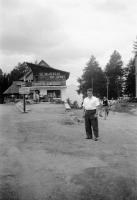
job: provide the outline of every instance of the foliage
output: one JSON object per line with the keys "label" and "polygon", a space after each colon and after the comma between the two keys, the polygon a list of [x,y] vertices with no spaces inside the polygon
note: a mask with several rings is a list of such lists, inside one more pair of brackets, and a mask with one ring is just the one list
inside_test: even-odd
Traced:
{"label": "foliage", "polygon": [[96,58],[92,55],[90,59],[86,65],[86,66],[83,71],[82,77],[78,79],[79,85],[78,94],[82,93],[84,97],[86,96],[86,92],[88,88],[93,88],[94,95],[98,96],[99,97],[104,97],[102,96],[106,95],[106,82],[104,74],[101,68],[96,60]]}
{"label": "foliage", "polygon": [[18,78],[21,78],[23,76],[26,69],[25,63],[18,63],[18,65],[11,71],[10,76],[11,81],[16,81],[20,79]]}
{"label": "foliage", "polygon": [[137,38],[136,36],[136,40],[133,45],[133,50],[135,54],[136,57],[137,55]]}
{"label": "foliage", "polygon": [[131,59],[128,64],[124,71],[125,77],[125,84],[124,93],[132,97],[136,96],[135,95],[135,59]]}
{"label": "foliage", "polygon": [[71,98],[67,98],[66,100],[70,107],[74,109],[79,109],[80,108],[77,101],[72,102],[70,99]]}
{"label": "foliage", "polygon": [[0,76],[4,75],[3,74],[2,69],[0,69]]}
{"label": "foliage", "polygon": [[71,106],[71,104],[72,104],[70,99],[68,97],[66,100],[69,105]]}
{"label": "foliage", "polygon": [[8,81],[8,74],[7,76],[4,72],[4,75],[1,69],[0,72],[0,94],[2,94],[8,87],[9,86]]}
{"label": "foliage", "polygon": [[111,56],[110,55],[110,59],[105,68],[105,73],[108,78],[109,82],[109,89],[108,94],[109,92],[109,98],[116,98],[120,96],[122,96],[123,88],[123,71],[122,67],[123,63],[121,59],[121,55],[115,50]]}
{"label": "foliage", "polygon": [[71,108],[78,109],[79,109],[79,106],[77,101],[74,101],[71,106]]}
{"label": "foliage", "polygon": [[4,75],[1,69],[0,70],[0,94],[1,94],[11,85],[13,81],[15,81],[19,80],[19,78],[23,76],[24,73],[26,68],[24,64],[25,63],[18,63],[18,64],[10,73],[6,74],[4,72]]}

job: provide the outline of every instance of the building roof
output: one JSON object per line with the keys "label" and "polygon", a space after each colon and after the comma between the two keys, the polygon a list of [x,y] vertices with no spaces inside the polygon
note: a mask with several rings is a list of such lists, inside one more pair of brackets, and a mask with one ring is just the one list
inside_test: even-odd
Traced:
{"label": "building roof", "polygon": [[44,66],[50,68],[52,68],[43,60],[42,59],[39,63],[40,66]]}
{"label": "building roof", "polygon": [[50,67],[47,63],[44,62],[46,61],[41,61],[40,63],[42,64],[34,64],[26,62],[27,66],[30,67],[34,75],[36,75],[41,72],[47,72],[45,73],[52,72],[59,72],[65,75],[67,80],[69,78],[69,74],[71,73],[68,72],[53,68],[54,67]]}
{"label": "building roof", "polygon": [[19,92],[19,86],[16,82],[12,82],[14,83],[2,94],[18,94]]}

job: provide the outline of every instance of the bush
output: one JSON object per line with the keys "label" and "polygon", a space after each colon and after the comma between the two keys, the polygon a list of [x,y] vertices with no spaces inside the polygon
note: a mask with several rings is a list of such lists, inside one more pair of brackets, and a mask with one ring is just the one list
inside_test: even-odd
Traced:
{"label": "bush", "polygon": [[72,104],[70,99],[68,97],[66,100],[67,102],[70,106],[70,108]]}
{"label": "bush", "polygon": [[128,102],[135,103],[137,103],[137,98],[133,97],[129,99]]}
{"label": "bush", "polygon": [[77,109],[79,109],[79,106],[77,101],[74,101],[72,105],[72,108]]}

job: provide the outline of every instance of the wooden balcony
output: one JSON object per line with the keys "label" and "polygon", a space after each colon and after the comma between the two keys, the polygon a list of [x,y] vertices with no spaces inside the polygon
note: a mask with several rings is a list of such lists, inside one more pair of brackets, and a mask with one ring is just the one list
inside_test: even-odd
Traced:
{"label": "wooden balcony", "polygon": [[32,86],[66,86],[66,81],[39,81],[37,82],[32,82]]}

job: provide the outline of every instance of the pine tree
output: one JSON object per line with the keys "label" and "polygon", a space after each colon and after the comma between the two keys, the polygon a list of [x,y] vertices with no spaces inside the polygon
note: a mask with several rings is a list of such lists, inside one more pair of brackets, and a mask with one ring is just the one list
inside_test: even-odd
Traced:
{"label": "pine tree", "polygon": [[24,62],[22,63],[18,63],[17,66],[13,67],[15,68],[10,72],[10,78],[11,82],[16,81],[18,81],[20,77],[21,78],[23,76],[26,69],[26,66]]}
{"label": "pine tree", "polygon": [[131,59],[128,64],[126,68],[125,69],[125,86],[124,93],[128,95],[129,96],[134,97],[135,95],[135,59]]}
{"label": "pine tree", "polygon": [[88,88],[92,88],[93,90],[94,95],[98,96],[99,97],[104,97],[102,96],[106,95],[106,83],[104,74],[101,68],[96,60],[96,58],[92,55],[90,59],[87,63],[85,68],[84,68],[82,76],[78,79],[79,85],[78,93],[82,93],[84,97],[85,95],[86,97],[86,92]]}
{"label": "pine tree", "polygon": [[0,77],[0,93],[2,94],[13,82],[14,81],[18,81],[20,77],[22,77],[26,69],[26,65],[25,67],[24,63],[18,63],[18,65],[14,67],[14,69],[8,74],[4,73],[3,74],[1,69],[0,71],[0,75],[2,72],[2,75]]}
{"label": "pine tree", "polygon": [[115,50],[111,56],[110,55],[110,59],[105,68],[105,73],[107,77],[109,80],[109,89],[108,94],[109,92],[109,98],[116,98],[121,96],[122,95],[123,85],[123,71],[122,67],[123,63],[121,57],[121,55]]}
{"label": "pine tree", "polygon": [[0,67],[0,78],[3,74],[2,69]]}
{"label": "pine tree", "polygon": [[133,47],[133,51],[135,54],[136,57],[137,55],[137,38],[136,36],[136,41],[134,41]]}

